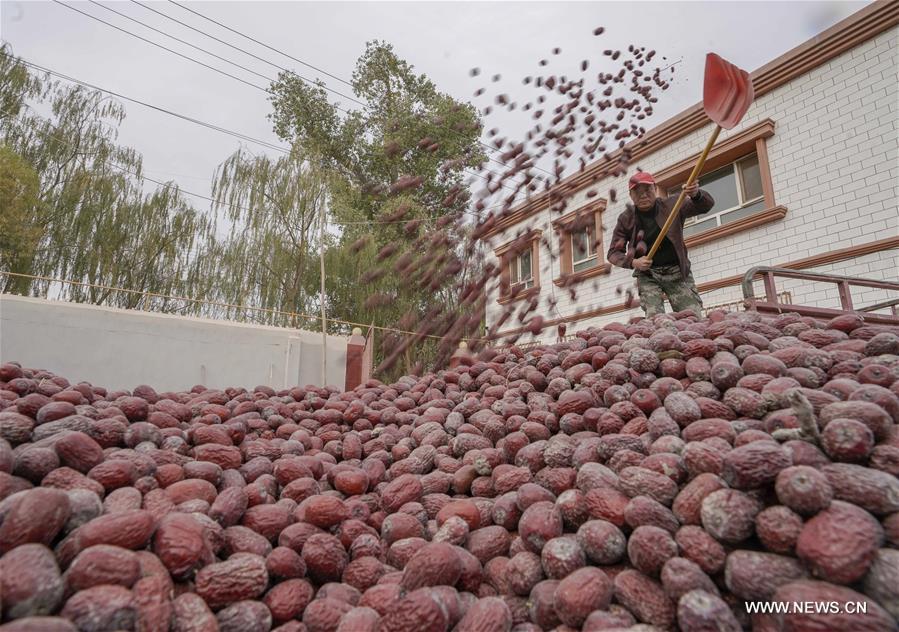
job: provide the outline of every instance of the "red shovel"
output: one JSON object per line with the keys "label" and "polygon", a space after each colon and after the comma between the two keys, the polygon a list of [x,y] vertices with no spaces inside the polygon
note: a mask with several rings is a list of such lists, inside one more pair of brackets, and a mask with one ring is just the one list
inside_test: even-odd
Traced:
{"label": "red shovel", "polygon": [[726,61],[716,54],[708,53],[706,61],[703,101],[704,110],[710,119],[717,124],[697,163],[691,173],[657,238],[646,256],[650,259],[654,256],[673,222],[678,215],[686,194],[686,188],[695,181],[700,173],[709,153],[722,129],[731,129],[739,123],[754,99],[754,91],[749,73]]}

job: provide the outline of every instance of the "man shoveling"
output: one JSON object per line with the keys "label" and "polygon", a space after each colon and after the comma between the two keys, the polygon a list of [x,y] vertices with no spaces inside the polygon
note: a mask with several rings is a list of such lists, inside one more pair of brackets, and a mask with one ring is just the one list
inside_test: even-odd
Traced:
{"label": "man shoveling", "polygon": [[639,171],[629,179],[629,192],[633,205],[628,204],[626,209],[618,218],[607,255],[607,260],[618,267],[634,269],[641,306],[648,317],[664,312],[664,297],[667,297],[674,311],[692,310],[699,317],[702,307],[702,302],[694,282],[683,236],[684,221],[690,217],[706,213],[712,209],[715,201],[694,182],[686,188],[686,198],[654,257],[650,260],[644,253],[654,243],[674,206],[677,196],[662,198],[658,196],[655,182],[651,174]]}

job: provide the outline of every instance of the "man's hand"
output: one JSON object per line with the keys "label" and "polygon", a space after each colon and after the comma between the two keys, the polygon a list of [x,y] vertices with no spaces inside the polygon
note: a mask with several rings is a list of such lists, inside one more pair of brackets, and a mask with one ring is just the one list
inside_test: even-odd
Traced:
{"label": "man's hand", "polygon": [[695,197],[699,191],[699,183],[695,181],[685,187],[685,191],[687,195],[691,198]]}
{"label": "man's hand", "polygon": [[644,256],[644,257],[637,258],[632,261],[632,267],[636,270],[643,272],[651,268],[652,263],[652,259]]}

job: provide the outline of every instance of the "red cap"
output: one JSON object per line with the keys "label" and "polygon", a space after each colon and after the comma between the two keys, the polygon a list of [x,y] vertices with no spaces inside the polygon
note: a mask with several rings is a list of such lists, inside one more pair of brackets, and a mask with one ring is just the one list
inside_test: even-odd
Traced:
{"label": "red cap", "polygon": [[629,181],[629,190],[633,189],[637,186],[641,184],[645,184],[656,185],[655,181],[652,175],[647,172],[641,171],[632,176]]}

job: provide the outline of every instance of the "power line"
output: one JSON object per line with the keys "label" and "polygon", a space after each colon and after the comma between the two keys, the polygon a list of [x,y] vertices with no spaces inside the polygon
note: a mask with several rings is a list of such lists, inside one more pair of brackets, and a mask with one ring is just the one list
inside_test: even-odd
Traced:
{"label": "power line", "polygon": [[142,26],[146,28],[213,57],[219,60],[237,67],[251,74],[271,82],[271,78],[235,62],[227,59],[216,54],[170,34],[165,32],[117,10],[102,4],[94,0],[87,0],[92,4]]}
{"label": "power line", "polygon": [[178,52],[106,21],[67,4],[59,0],[52,1],[62,6],[131,36],[193,62],[216,72],[262,91],[269,92],[266,88],[262,87],[200,61]]}
{"label": "power line", "polygon": [[[244,140],[256,143],[266,147],[287,154],[291,152],[287,149],[267,142],[217,125],[211,124],[189,116],[175,112],[117,92],[103,88],[23,59],[0,51],[0,54],[14,59],[26,66],[73,83],[137,104],[186,121],[195,124]],[[483,210],[485,211],[501,207],[505,203],[487,207]],[[467,214],[480,217],[478,213],[467,211],[461,211]]]}
{"label": "power line", "polygon": [[352,87],[351,83],[339,77],[321,69],[273,47],[217,21],[184,5],[172,0],[168,1],[184,10],[215,24],[231,32],[262,46],[267,49],[282,55],[294,61],[340,82]]}
{"label": "power line", "polygon": [[158,10],[138,0],[129,0],[147,10],[166,18],[182,26],[198,33],[245,54],[257,60],[286,72],[294,72],[287,68],[259,56],[251,52],[230,43],[206,32]]}
{"label": "power line", "polygon": [[[162,30],[149,25],[142,21],[104,5],[94,0],[88,0],[89,2],[138,24],[160,34],[218,59],[259,77],[271,83],[275,83],[275,79],[220,56],[210,51],[168,33]],[[361,105],[365,104],[351,96],[336,91],[330,90],[337,95],[355,102]],[[134,3],[165,17],[169,17],[163,13],[137,2]],[[295,75],[308,83],[313,83],[312,81],[293,72],[285,68],[281,69]],[[252,54],[238,48],[239,51],[252,55]],[[201,33],[198,29],[192,29]]]}
{"label": "power line", "polygon": [[[167,51],[194,62],[200,65],[263,91],[269,94],[273,94],[271,90],[246,81],[229,73],[222,71],[172,49],[152,41],[64,3],[59,0],[53,0],[54,2],[129,35]],[[125,18],[172,39],[253,74],[270,82],[275,82],[272,78],[252,70],[209,51],[176,37],[120,12],[105,6],[93,0],[88,0],[92,3]],[[323,86],[327,90],[363,106],[366,104],[352,97]],[[335,105],[336,109],[346,114],[351,114],[348,110]],[[308,79],[289,71],[307,83],[313,83]],[[488,170],[484,169],[495,175],[500,175]],[[166,15],[154,10],[161,15]]]}
{"label": "power line", "polygon": [[[196,28],[169,15],[151,7],[137,0],[130,0],[135,4],[139,5],[145,9],[207,37],[245,54],[255,59],[291,74],[311,85],[317,85],[315,81],[301,75],[292,70],[258,56],[253,53],[212,35],[200,29]],[[352,96],[329,88],[321,81],[322,88],[336,95],[349,100],[361,106],[366,107],[366,104]]]}
{"label": "power line", "polygon": [[[269,45],[240,31],[232,28],[199,12],[173,0],[167,0],[182,9],[200,17],[244,38],[253,42],[331,78],[352,87],[352,83]],[[188,25],[166,14],[146,6],[136,0],[130,0],[167,18],[218,41],[258,59],[262,59],[255,55],[221,40],[205,32]],[[499,153],[500,150],[476,138],[479,145],[494,153]],[[288,72],[292,72],[287,69],[266,60],[262,61]],[[554,175],[550,172],[536,165],[534,168],[551,176]],[[506,167],[506,162],[487,157],[488,159]],[[447,126],[447,130],[461,135],[461,133]],[[324,89],[334,92],[334,91],[323,84]],[[353,99],[356,103],[365,106],[362,102]]]}
{"label": "power line", "polygon": [[[79,13],[89,18],[102,23],[128,35],[129,35],[188,60],[219,73],[234,79],[269,94],[273,94],[271,90],[257,85],[195,59],[127,30],[110,23],[104,20],[66,4],[60,0],[53,0],[54,2]],[[345,114],[350,115],[350,111],[335,104],[334,107]],[[486,180],[488,179],[480,173],[466,170],[466,172]],[[232,63],[227,60],[202,49],[199,49],[227,62]],[[497,173],[482,167],[482,169],[496,176],[501,176]],[[505,184],[499,185],[509,191],[515,191]],[[504,163],[497,161],[493,162],[497,162],[505,167]],[[308,82],[307,80],[295,75],[301,79]],[[326,90],[334,91],[325,87]],[[241,68],[239,64],[234,64]]]}
{"label": "power line", "polygon": [[[246,39],[260,45],[265,48],[306,66],[338,81],[352,87],[352,83],[269,45],[240,31],[232,28],[206,15],[173,0],[167,0],[172,4],[199,17]],[[250,52],[240,48],[157,10],[153,9],[137,0],[130,1],[186,27],[268,64],[287,72],[293,72],[284,67],[262,58]],[[494,153],[500,153],[501,150],[477,138],[477,144]],[[553,173],[535,164],[533,168],[551,177],[556,177]],[[664,71],[682,61],[682,58],[658,70]],[[507,167],[506,163],[489,157],[487,159]],[[447,130],[462,135],[447,126]],[[332,91],[328,86],[323,85],[324,89]],[[599,90],[594,90],[589,94],[595,94]],[[546,178],[540,178],[541,181],[548,182]]]}
{"label": "power line", "polygon": [[[137,0],[130,1],[165,18],[270,65],[292,74],[307,83],[318,86],[328,91],[366,107],[365,103],[353,97],[329,88],[323,82],[317,83],[292,71],[183,22],[167,14],[152,8]],[[105,6],[94,0],[88,0],[96,5],[172,39],[269,81],[274,82],[271,78],[165,32],[127,15]],[[232,32],[348,85],[353,86],[349,82],[303,61],[204,15],[173,0],[168,1],[183,9]],[[158,44],[63,3],[58,0],[53,0],[57,3],[149,43],[245,83],[258,89],[262,89],[257,86]],[[478,139],[474,139],[478,144],[494,153],[501,151]],[[481,169],[499,177],[500,186],[508,190],[513,190],[501,183],[503,176],[482,166]],[[535,164],[531,167],[552,177],[552,173]],[[506,163],[487,156],[488,160],[507,168]],[[449,127],[444,128],[461,137],[462,133]],[[335,105],[336,109],[347,114],[351,112]],[[674,62],[662,70],[669,68],[678,62]],[[550,183],[545,177],[540,179],[545,182]],[[485,176],[474,174],[486,180]],[[264,90],[272,95],[271,90]]]}
{"label": "power line", "polygon": [[[182,193],[188,195],[209,201],[219,205],[246,211],[253,211],[248,207],[219,201],[211,197],[185,189],[172,182],[164,182],[151,177],[134,172],[110,160],[101,160],[106,164],[138,179],[156,184],[164,188],[173,187]],[[340,226],[361,225],[376,225],[405,224],[416,219],[420,221],[436,221],[436,218],[415,218],[404,220],[376,220],[347,222],[343,221],[331,221],[332,224]],[[63,144],[69,147],[74,146],[57,134],[46,131],[46,135],[56,139]],[[12,113],[6,110],[0,110],[4,114],[11,117]]]}
{"label": "power line", "polygon": [[[129,35],[188,60],[219,73],[234,79],[268,94],[273,94],[270,90],[247,81],[188,56],[110,23],[102,19],[92,15],[66,4],[60,0],[53,0],[54,2],[79,13],[89,18],[102,23],[128,35]],[[463,167],[464,172],[486,180],[489,179],[481,174]],[[346,114],[352,114],[347,110],[335,104],[334,108]],[[505,185],[499,185],[507,190],[512,191],[514,190]],[[489,173],[499,176],[500,175],[487,169],[482,168]]]}
{"label": "power line", "polygon": [[[21,58],[16,58],[21,63],[37,70],[96,91],[111,95],[117,98],[140,105],[209,129],[230,135],[239,139],[255,143],[260,145],[287,154],[291,153],[288,149],[263,140],[210,123],[131,97],[119,93],[64,74],[25,60]],[[8,56],[6,53],[1,53]]]}

